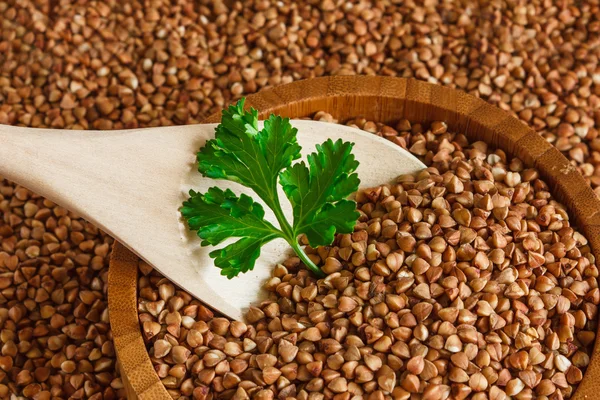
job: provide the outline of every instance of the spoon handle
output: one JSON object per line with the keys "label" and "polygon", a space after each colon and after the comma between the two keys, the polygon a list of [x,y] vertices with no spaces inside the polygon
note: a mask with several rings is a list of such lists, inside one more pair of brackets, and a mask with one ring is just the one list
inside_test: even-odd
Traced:
{"label": "spoon handle", "polygon": [[[181,184],[182,178],[195,168],[195,153],[214,133],[215,124],[206,124],[118,131],[77,131],[34,129],[0,125],[0,175],[23,186],[85,218],[117,240],[150,264],[159,267],[164,274],[181,283],[174,266],[183,264],[189,256],[179,228],[177,210],[182,201]],[[224,312],[234,313],[218,301],[220,297],[209,282],[201,282],[193,293]]]}
{"label": "spoon handle", "polygon": [[[99,171],[90,171],[77,164],[88,157],[90,149],[85,142],[93,137],[91,132],[83,132],[60,130],[26,128],[6,125],[0,125],[0,175],[52,200],[74,211],[79,213],[81,204],[73,203],[72,193],[77,193],[81,183],[80,177],[90,177]],[[69,187],[65,190],[67,183]]]}
{"label": "spoon handle", "polygon": [[[214,124],[112,131],[82,131],[39,129],[0,125],[0,176],[15,182],[82,216],[106,231],[118,235],[124,215],[135,215],[146,212],[161,208],[163,191],[170,190],[165,186],[172,182],[175,192],[179,183],[182,164],[194,162],[194,150],[213,134]],[[152,191],[156,194],[155,198],[147,198]]]}

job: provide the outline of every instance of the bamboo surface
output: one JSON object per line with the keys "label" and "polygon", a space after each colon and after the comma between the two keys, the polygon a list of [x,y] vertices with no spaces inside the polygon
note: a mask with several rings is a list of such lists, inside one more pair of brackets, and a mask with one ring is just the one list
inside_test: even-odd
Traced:
{"label": "bamboo surface", "polygon": [[[536,167],[550,187],[555,198],[568,207],[572,221],[587,238],[597,260],[600,260],[600,200],[582,177],[562,154],[531,129],[504,111],[481,100],[460,91],[411,79],[387,77],[347,76],[335,76],[295,82],[248,96],[247,105],[258,109],[261,119],[273,113],[292,118],[307,117],[324,110],[340,121],[360,117],[384,123],[391,123],[403,118],[424,123],[440,120],[447,121],[448,130],[466,134],[471,141],[480,140],[520,158],[528,167]],[[154,370],[144,344],[137,316],[137,257],[117,242],[114,247],[109,270],[109,311],[114,340],[123,378],[127,385],[130,399],[171,399]],[[572,398],[579,400],[600,398],[600,363],[598,356],[599,344],[596,340],[590,364],[580,385]],[[218,122],[221,115],[213,115],[203,122]]]}

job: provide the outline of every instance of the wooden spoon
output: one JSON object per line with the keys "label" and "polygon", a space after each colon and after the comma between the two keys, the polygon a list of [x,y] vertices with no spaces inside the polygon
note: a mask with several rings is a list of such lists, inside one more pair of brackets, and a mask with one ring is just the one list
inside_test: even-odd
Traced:
{"label": "wooden spoon", "polygon": [[[183,289],[231,318],[242,320],[244,309],[265,297],[265,291],[261,289],[273,266],[292,252],[284,240],[276,240],[264,247],[254,270],[231,280],[221,276],[208,254],[214,247],[200,247],[200,241],[184,224],[178,211],[190,188],[203,192],[215,185],[258,198],[250,190],[233,182],[212,180],[201,176],[195,166],[195,154],[205,141],[214,137],[215,124],[194,125],[115,131],[78,131],[35,129],[0,125],[0,174],[84,217],[125,245]],[[358,171],[362,187],[369,187],[389,182],[399,175],[418,171],[426,166],[404,149],[382,138],[347,126],[306,120],[295,120],[292,124],[298,128],[298,139],[304,156],[314,151],[316,144],[324,142],[327,138],[348,140],[355,143],[353,152],[360,163]],[[291,221],[291,206],[284,200],[284,212]],[[269,209],[265,207],[268,219],[278,226]]]}

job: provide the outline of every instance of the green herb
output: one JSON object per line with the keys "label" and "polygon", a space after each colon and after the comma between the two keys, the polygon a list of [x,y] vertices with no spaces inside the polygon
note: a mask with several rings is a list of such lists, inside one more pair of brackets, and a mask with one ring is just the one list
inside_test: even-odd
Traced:
{"label": "green herb", "polygon": [[[231,191],[212,186],[207,193],[190,192],[190,198],[184,202],[181,211],[191,230],[196,230],[203,246],[217,245],[230,238],[239,238],[236,242],[211,252],[210,256],[215,259],[215,265],[222,269],[221,274],[231,278],[253,269],[263,245],[277,238],[283,238],[290,244],[304,264],[317,275],[323,276],[322,272],[307,256],[298,243],[298,235],[305,234],[311,246],[330,245],[333,241],[336,233],[351,233],[359,216],[355,202],[345,199],[358,189],[359,180],[355,171],[359,164],[351,153],[353,143],[329,140],[316,147],[316,152],[308,155],[308,165],[303,162],[291,164],[299,158],[301,149],[296,138],[297,130],[291,126],[289,119],[272,115],[265,121],[263,129],[258,129],[258,112],[253,109],[245,111],[243,98],[235,105],[224,110],[221,122],[216,129],[215,139],[207,141],[197,155],[199,172],[207,177],[237,182],[253,190],[256,194],[273,212],[280,227],[274,226],[264,219],[264,208],[250,197],[243,194],[239,197]],[[293,224],[286,220],[282,210],[277,190],[279,180],[293,208]]]}

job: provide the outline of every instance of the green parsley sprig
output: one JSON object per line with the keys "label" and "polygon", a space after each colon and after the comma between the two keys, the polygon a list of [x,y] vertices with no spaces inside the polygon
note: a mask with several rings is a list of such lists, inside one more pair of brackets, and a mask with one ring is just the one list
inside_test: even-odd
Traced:
{"label": "green parsley sprig", "polygon": [[[230,190],[212,187],[205,193],[190,191],[190,198],[184,202],[181,211],[191,230],[197,231],[202,246],[217,245],[229,238],[239,238],[235,242],[210,253],[222,275],[232,278],[253,269],[263,245],[277,238],[283,238],[289,243],[306,266],[318,276],[323,276],[322,272],[308,257],[298,243],[298,235],[305,234],[311,246],[330,245],[333,241],[336,233],[351,233],[359,216],[355,202],[346,198],[356,191],[360,182],[355,171],[359,164],[351,152],[354,143],[328,140],[316,147],[316,151],[308,156],[308,165],[303,161],[291,164],[301,157],[301,148],[297,141],[297,130],[290,123],[289,119],[272,115],[265,121],[262,130],[258,129],[258,113],[255,109],[244,110],[244,98],[235,105],[223,110],[221,122],[216,129],[215,139],[207,141],[197,154],[199,172],[205,177],[234,181],[252,189],[277,218],[279,228],[265,220],[263,206],[245,194],[238,196]],[[279,181],[293,208],[293,223],[289,222],[284,216],[277,191]]]}

